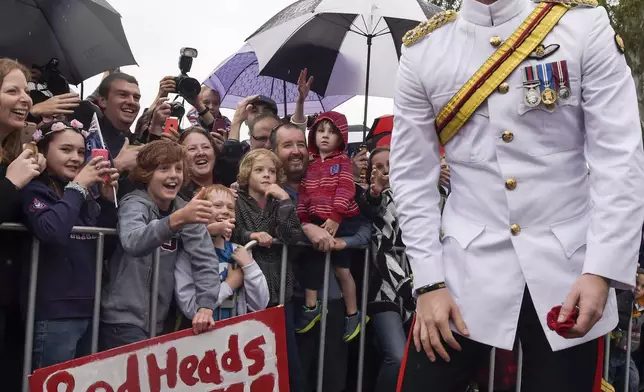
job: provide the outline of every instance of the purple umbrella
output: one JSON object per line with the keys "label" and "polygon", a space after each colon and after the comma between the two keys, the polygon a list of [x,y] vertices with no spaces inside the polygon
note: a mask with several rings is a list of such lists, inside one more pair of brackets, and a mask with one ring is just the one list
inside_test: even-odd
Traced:
{"label": "purple umbrella", "polygon": [[[294,112],[297,98],[299,94],[297,85],[280,79],[266,76],[260,76],[257,58],[252,48],[247,44],[236,53],[220,64],[204,82],[204,84],[219,92],[222,101],[221,108],[235,109],[240,100],[248,96],[255,95],[264,95],[269,97],[277,103],[279,117]],[[353,97],[352,95],[330,96],[325,97],[311,91],[305,100],[304,111],[307,115],[331,110]]]}

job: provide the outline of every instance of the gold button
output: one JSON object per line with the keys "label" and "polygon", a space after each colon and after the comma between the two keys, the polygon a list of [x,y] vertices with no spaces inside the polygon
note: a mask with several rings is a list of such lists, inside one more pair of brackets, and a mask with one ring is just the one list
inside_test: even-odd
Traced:
{"label": "gold button", "polygon": [[517,236],[521,231],[521,227],[517,224],[512,224],[510,228],[512,235]]}
{"label": "gold button", "polygon": [[498,88],[499,93],[504,94],[505,94],[509,92],[509,84],[505,82],[504,82],[500,84]]}
{"label": "gold button", "polygon": [[512,132],[510,131],[505,131],[502,136],[502,140],[507,143],[508,143],[512,142],[514,137]]}
{"label": "gold button", "polygon": [[490,44],[495,47],[496,47],[500,46],[502,42],[502,38],[498,36],[494,36],[490,38]]}
{"label": "gold button", "polygon": [[505,181],[505,185],[508,190],[512,190],[516,189],[517,185],[517,183],[516,179],[512,178],[510,178]]}

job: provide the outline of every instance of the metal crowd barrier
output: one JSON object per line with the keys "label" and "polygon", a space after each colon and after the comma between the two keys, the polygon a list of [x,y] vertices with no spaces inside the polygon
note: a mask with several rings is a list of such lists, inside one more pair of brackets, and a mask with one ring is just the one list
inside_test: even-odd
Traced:
{"label": "metal crowd barrier", "polygon": [[[35,307],[40,241],[33,236],[31,247],[31,252],[26,329],[23,366],[23,383],[22,392],[29,392],[28,377],[31,373],[35,315]],[[101,286],[102,278],[105,235],[117,235],[116,229],[91,227],[74,227],[72,233],[97,234],[96,267],[96,279],[92,326],[91,350],[94,354],[98,349],[98,337],[100,321]],[[357,391],[362,392],[365,360],[367,300],[370,263],[371,265],[369,246],[360,248],[364,250],[364,260],[363,281],[361,297],[361,332],[359,336],[359,345],[357,379]],[[317,373],[317,391],[323,391],[326,334],[328,303],[329,278],[331,265],[331,253],[327,252],[325,257],[321,321],[320,322],[320,338]],[[156,336],[156,322],[159,282],[160,248],[154,251],[151,297],[149,334],[151,338]],[[282,247],[280,286],[279,300],[281,305],[285,304],[286,279],[288,256],[288,246],[275,241],[274,244]],[[627,360],[624,366],[624,392],[629,392],[629,365],[632,343],[632,315],[629,323],[627,341]],[[488,386],[488,392],[494,392],[495,360],[496,348],[491,348]],[[608,380],[610,364],[610,333],[605,340],[605,351],[603,375]],[[523,352],[519,341],[518,350],[518,365],[516,385],[517,392],[521,390]],[[27,231],[23,225],[10,223],[0,224],[0,231]],[[395,248],[403,268],[408,268],[406,255],[403,248]],[[236,311],[236,294],[233,300],[221,305],[233,307],[233,316]],[[257,241],[252,241],[244,246],[249,250],[257,245]],[[310,244],[298,244],[304,246],[310,246]]]}

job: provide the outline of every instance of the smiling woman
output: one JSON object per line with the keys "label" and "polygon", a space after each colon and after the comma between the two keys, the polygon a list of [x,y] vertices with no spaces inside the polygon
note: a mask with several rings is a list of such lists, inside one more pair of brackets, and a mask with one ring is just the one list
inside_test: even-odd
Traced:
{"label": "smiling woman", "polygon": [[181,135],[178,141],[186,150],[186,163],[189,176],[184,182],[184,186],[179,195],[186,200],[190,200],[195,194],[198,189],[210,186],[214,184],[214,178],[213,174],[215,163],[217,144],[216,140],[202,128],[197,126],[193,126],[185,130]]}

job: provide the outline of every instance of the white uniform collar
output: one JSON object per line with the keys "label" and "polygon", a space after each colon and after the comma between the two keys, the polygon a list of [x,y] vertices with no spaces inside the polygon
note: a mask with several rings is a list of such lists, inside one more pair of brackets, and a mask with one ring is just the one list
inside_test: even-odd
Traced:
{"label": "white uniform collar", "polygon": [[486,5],[475,0],[463,0],[460,14],[466,20],[477,25],[488,26],[496,26],[504,23],[515,17],[523,11],[528,4],[528,0],[498,0],[494,3],[490,5]]}

